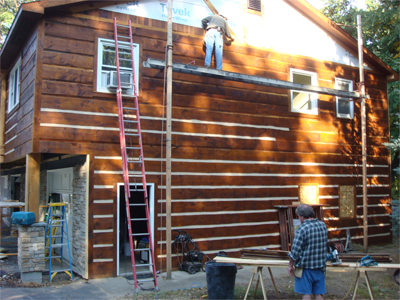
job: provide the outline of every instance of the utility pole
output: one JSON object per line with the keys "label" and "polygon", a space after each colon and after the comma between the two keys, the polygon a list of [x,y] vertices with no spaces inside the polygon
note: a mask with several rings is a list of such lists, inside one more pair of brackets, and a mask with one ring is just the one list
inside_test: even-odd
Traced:
{"label": "utility pole", "polygon": [[167,99],[166,103],[167,107],[166,112],[167,117],[166,126],[166,267],[167,275],[166,279],[171,280],[172,259],[171,218],[171,142],[172,134],[171,136],[172,126],[172,67],[173,69],[172,60],[172,0],[168,0],[168,15],[167,38],[167,44],[166,48],[167,52],[167,66],[166,64],[167,72]]}
{"label": "utility pole", "polygon": [[368,251],[368,210],[367,187],[367,159],[366,120],[365,93],[365,81],[364,77],[363,54],[363,39],[361,21],[361,15],[357,15],[358,46],[359,66],[360,87],[361,107],[361,124],[362,146],[362,179],[363,201],[363,249],[365,253]]}

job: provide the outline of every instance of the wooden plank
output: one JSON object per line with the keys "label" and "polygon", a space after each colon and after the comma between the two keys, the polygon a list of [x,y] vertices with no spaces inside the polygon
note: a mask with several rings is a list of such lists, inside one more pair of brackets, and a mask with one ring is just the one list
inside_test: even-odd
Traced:
{"label": "wooden plank", "polygon": [[54,23],[52,19],[48,19],[45,24],[45,32],[46,36],[50,36],[52,37],[69,39],[74,40],[88,41],[95,42],[95,31],[91,28],[87,27],[86,25],[82,24],[82,26],[78,26],[71,24],[65,24],[65,20],[61,19],[64,24],[56,22]]}
{"label": "wooden plank", "polygon": [[32,140],[28,140],[28,141],[20,145],[18,145],[15,149],[14,147],[14,151],[6,155],[5,154],[5,158],[4,162],[6,163],[9,163],[17,161],[17,160],[24,159],[26,155],[26,153],[28,153],[32,152]]}
{"label": "wooden plank", "polygon": [[93,55],[93,53],[89,50],[94,49],[93,44],[93,42],[86,41],[82,41],[67,39],[59,37],[55,37],[47,36],[46,37],[43,42],[44,48],[44,49],[49,50],[70,53],[82,54],[86,55],[90,54]]}
{"label": "wooden plank", "polygon": [[39,144],[39,148],[40,152],[47,153],[58,153],[81,154],[111,155],[110,156],[120,155],[120,150],[117,144],[107,144],[103,142],[91,143],[79,141],[53,140],[40,140]]}
{"label": "wooden plank", "polygon": [[114,271],[115,269],[115,263],[114,261],[110,262],[97,262],[89,261],[89,278],[101,278],[114,277],[116,272]]}
{"label": "wooden plank", "polygon": [[85,69],[89,69],[93,70],[94,67],[93,56],[89,55],[81,54],[63,53],[48,51],[45,50],[43,53],[43,63],[45,64],[71,67],[75,67]]}
{"label": "wooden plank", "polygon": [[92,84],[84,84],[76,82],[65,82],[49,80],[43,80],[43,93],[48,94],[58,95],[65,96],[90,97],[93,95],[93,88]]}
{"label": "wooden plank", "polygon": [[4,146],[5,140],[5,136],[4,136],[6,128],[5,122],[6,110],[7,88],[6,89],[7,79],[7,78],[5,74],[7,73],[2,70],[0,78],[1,82],[0,83],[1,84],[0,91],[0,163],[4,163],[4,156],[5,150]]}
{"label": "wooden plank", "polygon": [[29,154],[26,156],[25,187],[25,204],[26,202],[25,211],[35,212],[36,222],[38,222],[39,218],[40,193],[40,168],[41,156],[38,152],[34,154]]}
{"label": "wooden plank", "polygon": [[54,80],[70,82],[77,83],[89,84],[93,84],[94,76],[93,70],[89,70],[73,67],[75,68],[70,68],[66,66],[44,65],[42,70],[43,76],[42,74],[44,80]]}

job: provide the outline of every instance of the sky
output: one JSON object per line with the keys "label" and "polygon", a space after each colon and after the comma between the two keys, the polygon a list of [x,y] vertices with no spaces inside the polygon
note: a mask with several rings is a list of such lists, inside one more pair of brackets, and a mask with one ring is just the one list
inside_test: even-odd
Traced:
{"label": "sky", "polygon": [[[307,0],[309,3],[318,9],[322,8],[324,4],[324,0]],[[359,8],[366,8],[365,0],[354,0],[355,5]]]}

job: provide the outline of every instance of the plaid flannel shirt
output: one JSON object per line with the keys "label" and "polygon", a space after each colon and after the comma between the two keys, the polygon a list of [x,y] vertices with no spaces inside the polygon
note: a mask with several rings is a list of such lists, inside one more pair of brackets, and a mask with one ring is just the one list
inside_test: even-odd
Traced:
{"label": "plaid flannel shirt", "polygon": [[293,260],[296,267],[300,267],[308,269],[325,269],[327,253],[327,228],[325,224],[317,219],[306,219],[299,227],[296,232],[295,235],[289,256]]}

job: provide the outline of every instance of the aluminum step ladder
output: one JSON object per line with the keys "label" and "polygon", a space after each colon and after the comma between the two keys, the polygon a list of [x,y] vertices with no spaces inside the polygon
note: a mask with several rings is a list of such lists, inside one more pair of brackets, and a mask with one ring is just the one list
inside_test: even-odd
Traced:
{"label": "aluminum step ladder", "polygon": [[[117,79],[116,95],[118,107],[118,111],[120,134],[120,141],[124,184],[126,212],[133,278],[136,291],[138,288],[138,283],[153,282],[154,289],[158,290],[157,277],[156,272],[149,211],[148,202],[148,195],[143,150],[142,137],[135,71],[134,48],[132,37],[132,27],[130,19],[128,26],[118,25],[116,17],[114,19],[114,32]],[[120,62],[121,60],[126,68],[127,62],[127,55],[126,51],[122,51],[122,56],[119,51],[126,47],[130,47],[130,66],[132,70],[132,83],[129,87],[129,80],[125,76],[122,87],[121,81]],[[134,240],[140,237],[147,237],[148,242],[148,246],[141,248],[134,248]],[[146,253],[148,258],[148,263],[137,263],[135,259],[135,254],[141,254]],[[133,203],[133,192],[143,193],[143,201],[140,203]],[[133,96],[126,100],[122,96],[123,88],[133,90]],[[140,222],[146,222],[147,232],[137,232],[134,226],[139,227]],[[145,217],[136,217],[135,211],[145,208]],[[149,271],[138,271],[137,267],[147,267]],[[136,181],[141,181],[141,188],[131,183]],[[119,34],[118,29],[123,33]],[[149,278],[145,278],[147,274]]]}
{"label": "aluminum step ladder", "polygon": [[[66,215],[66,203],[50,203],[49,206],[45,232],[45,260],[48,260],[49,272],[49,282],[51,282],[57,273],[64,272],[73,280],[72,264],[71,259],[71,253],[69,240],[68,225]],[[67,245],[68,251],[68,260],[67,262],[63,256],[63,248]]]}

